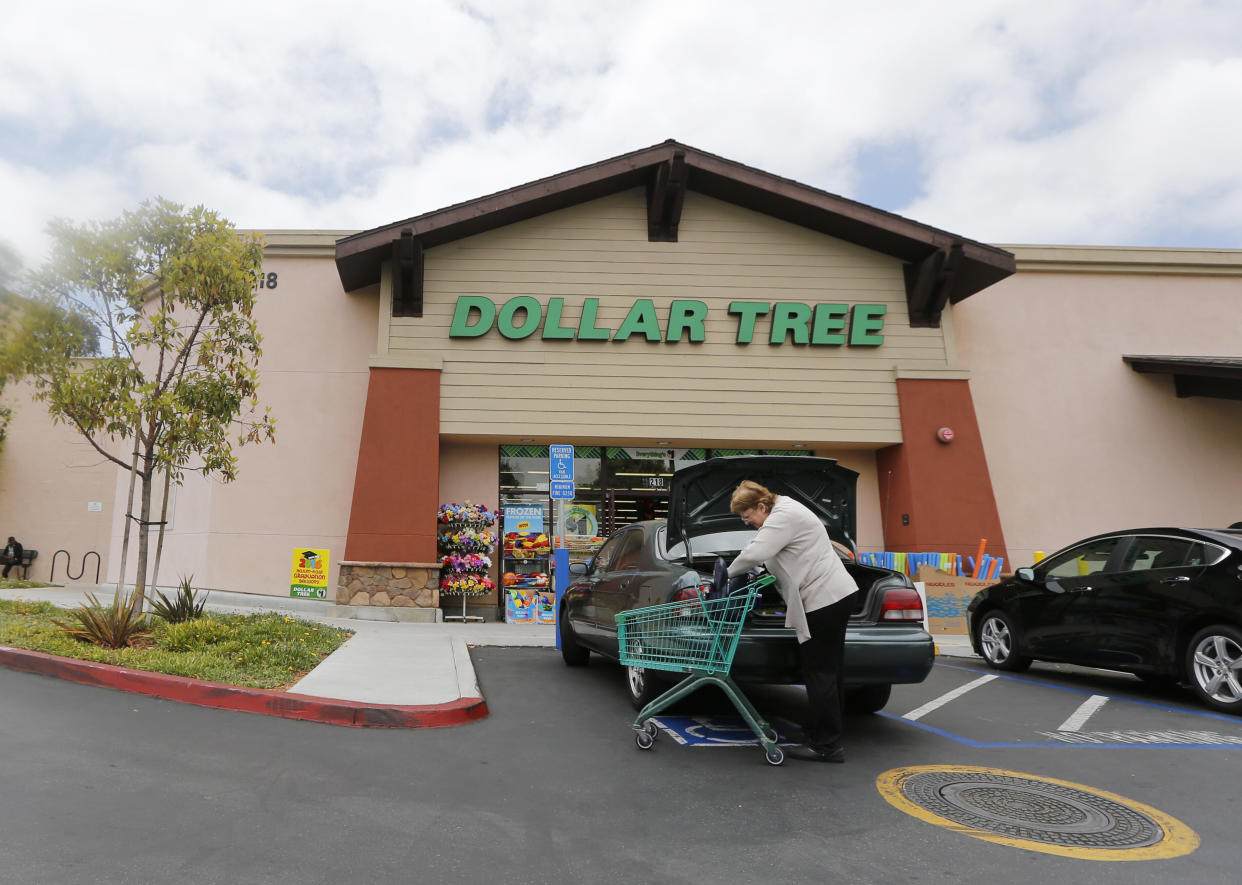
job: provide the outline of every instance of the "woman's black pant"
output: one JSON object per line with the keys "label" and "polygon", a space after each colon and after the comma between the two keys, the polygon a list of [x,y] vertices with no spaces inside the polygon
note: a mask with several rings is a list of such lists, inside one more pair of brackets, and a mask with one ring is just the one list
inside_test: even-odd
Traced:
{"label": "woman's black pant", "polygon": [[856,603],[856,597],[852,594],[834,603],[805,614],[812,637],[799,645],[799,653],[808,694],[808,714],[804,725],[805,743],[819,749],[832,750],[842,745],[842,699],[841,674],[844,651],[844,642],[847,623]]}

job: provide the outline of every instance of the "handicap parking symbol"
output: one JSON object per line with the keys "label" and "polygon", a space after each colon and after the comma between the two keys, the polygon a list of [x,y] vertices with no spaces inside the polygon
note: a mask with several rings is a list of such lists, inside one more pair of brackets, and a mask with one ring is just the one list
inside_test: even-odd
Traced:
{"label": "handicap parking symbol", "polygon": [[[707,717],[667,716],[652,717],[651,721],[678,743],[685,746],[754,746],[760,742],[742,717],[729,715]],[[786,745],[793,742],[788,736],[796,731],[796,725],[779,718],[773,718],[767,722],[778,734],[778,744]]]}

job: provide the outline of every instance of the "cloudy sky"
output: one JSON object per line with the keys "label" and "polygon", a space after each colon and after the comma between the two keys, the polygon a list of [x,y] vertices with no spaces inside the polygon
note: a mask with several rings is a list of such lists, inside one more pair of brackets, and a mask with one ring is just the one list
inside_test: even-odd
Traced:
{"label": "cloudy sky", "polygon": [[153,195],[217,209],[241,227],[356,230],[373,227],[670,139],[986,242],[1242,247],[1242,4],[1232,0],[953,0],[949,3],[821,0],[624,0],[543,0],[360,2],[62,2],[43,0],[7,7],[0,36],[0,239],[32,266],[43,260],[48,218],[107,219]]}

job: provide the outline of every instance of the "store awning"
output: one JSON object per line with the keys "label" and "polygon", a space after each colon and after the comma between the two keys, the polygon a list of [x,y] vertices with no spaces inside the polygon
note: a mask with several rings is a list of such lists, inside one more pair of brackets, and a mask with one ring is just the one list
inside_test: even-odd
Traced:
{"label": "store awning", "polygon": [[1013,253],[953,234],[669,140],[663,143],[486,196],[342,238],[336,245],[336,262],[344,290],[351,291],[380,282],[382,264],[402,255],[420,257],[422,250],[635,187],[646,187],[648,235],[652,242],[676,242],[685,191],[690,190],[799,225],[900,259],[905,265],[905,282],[912,326],[937,326],[945,304],[959,302],[1017,271]]}
{"label": "store awning", "polygon": [[1173,376],[1175,392],[1178,397],[1202,396],[1238,400],[1242,400],[1242,358],[1156,355],[1123,355],[1123,360],[1139,373],[1164,374]]}

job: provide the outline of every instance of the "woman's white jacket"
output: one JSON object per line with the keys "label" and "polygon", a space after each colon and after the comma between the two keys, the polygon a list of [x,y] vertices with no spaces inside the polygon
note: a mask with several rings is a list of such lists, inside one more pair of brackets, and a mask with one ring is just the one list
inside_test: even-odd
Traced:
{"label": "woman's white jacket", "polygon": [[752,540],[733,561],[728,570],[730,577],[735,577],[763,564],[776,578],[787,608],[785,626],[794,628],[800,644],[811,636],[805,614],[832,604],[858,591],[858,585],[849,574],[832,544],[824,525],[809,508],[786,496],[777,496],[770,513]]}

